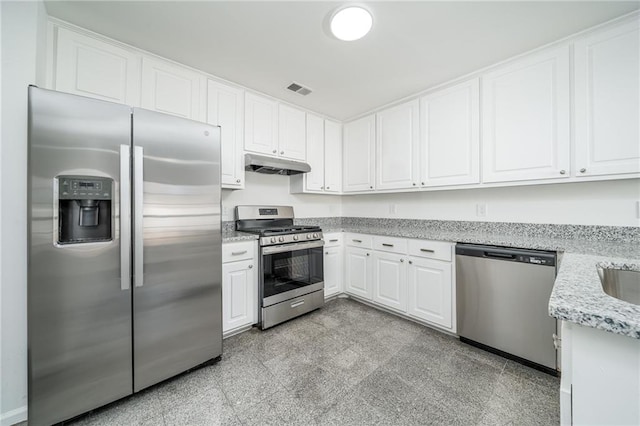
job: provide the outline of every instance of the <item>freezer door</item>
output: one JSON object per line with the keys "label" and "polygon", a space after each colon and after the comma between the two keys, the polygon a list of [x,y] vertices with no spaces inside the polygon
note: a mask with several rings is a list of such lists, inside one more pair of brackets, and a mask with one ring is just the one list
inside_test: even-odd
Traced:
{"label": "freezer door", "polygon": [[[126,106],[30,87],[29,92],[28,236],[28,409],[29,425],[47,425],[59,422],[113,401],[132,393],[132,373],[131,296],[129,271],[125,266],[124,279],[121,283],[121,248],[128,253],[128,246],[121,247],[120,211],[121,174],[128,180],[129,168],[126,156],[120,161],[121,146],[130,147],[131,110]],[[65,181],[92,185],[99,181],[102,194],[77,195],[81,200],[64,199],[72,196],[72,191],[61,191]],[[65,222],[66,208],[78,215],[82,203],[88,204],[86,217]],[[72,228],[67,237],[78,231],[74,238],[61,238],[63,228],[68,225]],[[97,209],[86,197],[104,198]],[[77,236],[95,235],[102,233],[102,239],[89,238],[85,243]],[[77,179],[60,176],[85,176]]]}
{"label": "freezer door", "polygon": [[134,288],[134,390],[138,391],[219,356],[222,350],[221,274],[220,131],[218,127],[142,109],[134,109],[133,133],[134,147],[134,200],[133,204],[134,250],[133,262]]}

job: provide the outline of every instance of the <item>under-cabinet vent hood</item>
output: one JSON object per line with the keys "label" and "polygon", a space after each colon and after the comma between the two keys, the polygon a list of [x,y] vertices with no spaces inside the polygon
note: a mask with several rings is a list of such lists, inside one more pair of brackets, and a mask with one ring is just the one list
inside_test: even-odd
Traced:
{"label": "under-cabinet vent hood", "polygon": [[311,168],[309,164],[303,162],[270,157],[254,154],[245,154],[245,170],[268,174],[292,175],[310,172]]}

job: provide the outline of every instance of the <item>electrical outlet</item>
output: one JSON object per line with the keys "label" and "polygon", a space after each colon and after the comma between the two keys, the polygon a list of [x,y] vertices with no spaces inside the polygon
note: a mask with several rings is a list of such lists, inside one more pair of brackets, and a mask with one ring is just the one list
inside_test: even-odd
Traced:
{"label": "electrical outlet", "polygon": [[485,217],[487,214],[487,207],[486,203],[480,203],[476,204],[476,216],[481,217]]}

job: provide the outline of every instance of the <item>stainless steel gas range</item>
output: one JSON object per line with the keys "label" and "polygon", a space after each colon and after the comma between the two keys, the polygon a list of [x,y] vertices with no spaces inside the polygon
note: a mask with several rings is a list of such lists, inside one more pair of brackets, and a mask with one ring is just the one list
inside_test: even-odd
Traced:
{"label": "stainless steel gas range", "polygon": [[260,255],[259,264],[259,315],[258,324],[261,329],[268,328],[321,307],[324,303],[323,248],[322,230],[316,226],[294,226],[293,206],[236,206],[236,230],[258,234]]}

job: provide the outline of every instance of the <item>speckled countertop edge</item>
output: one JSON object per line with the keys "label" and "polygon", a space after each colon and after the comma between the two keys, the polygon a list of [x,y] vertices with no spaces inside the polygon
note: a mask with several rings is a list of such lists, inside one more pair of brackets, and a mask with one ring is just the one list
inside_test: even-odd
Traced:
{"label": "speckled countertop edge", "polygon": [[222,235],[222,241],[223,243],[243,241],[250,241],[258,239],[258,235],[230,230],[223,230]]}
{"label": "speckled countertop edge", "polygon": [[594,241],[580,239],[531,237],[514,235],[504,235],[487,232],[462,232],[396,227],[371,227],[341,226],[339,227],[323,227],[323,233],[344,232],[445,241],[453,243],[460,242],[553,251],[557,251],[562,254],[555,283],[549,303],[549,314],[558,319],[634,338],[640,340],[640,306],[625,302],[609,296],[603,291],[597,271],[597,264],[623,269],[640,270],[640,244],[602,240]]}

